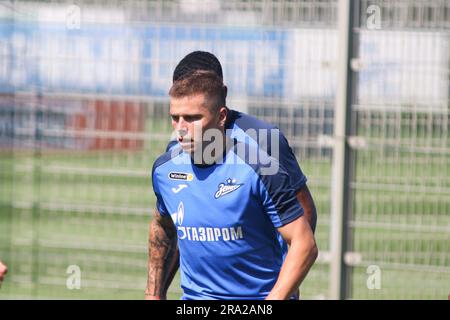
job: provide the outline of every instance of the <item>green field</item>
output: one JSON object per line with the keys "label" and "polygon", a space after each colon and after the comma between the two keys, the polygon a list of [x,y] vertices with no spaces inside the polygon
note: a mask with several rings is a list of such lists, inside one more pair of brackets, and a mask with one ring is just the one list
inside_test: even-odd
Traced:
{"label": "green field", "polygon": [[[150,175],[152,163],[164,148],[164,143],[155,141],[146,145],[145,150],[130,152],[55,152],[51,153],[27,152],[1,153],[0,158],[1,169],[0,200],[0,257],[8,264],[10,271],[0,291],[0,299],[32,298],[39,299],[141,299],[146,285],[146,269],[148,226],[155,200],[152,190]],[[446,299],[450,291],[450,218],[450,162],[445,154],[436,156],[405,153],[381,153],[377,150],[358,151],[355,184],[355,203],[351,226],[354,238],[354,251],[360,254],[358,265],[353,268],[353,299]],[[309,178],[309,185],[317,204],[319,217],[316,236],[321,254],[329,251],[331,163],[329,157],[301,158],[301,167]],[[328,297],[329,267],[324,253],[313,268],[302,288],[303,298],[318,299]],[[381,290],[369,290],[366,285],[367,277],[366,268],[370,265],[379,265],[382,272]],[[81,270],[81,289],[70,290],[66,288],[68,265],[78,265]],[[169,291],[169,298],[178,299],[181,293],[178,276]]]}

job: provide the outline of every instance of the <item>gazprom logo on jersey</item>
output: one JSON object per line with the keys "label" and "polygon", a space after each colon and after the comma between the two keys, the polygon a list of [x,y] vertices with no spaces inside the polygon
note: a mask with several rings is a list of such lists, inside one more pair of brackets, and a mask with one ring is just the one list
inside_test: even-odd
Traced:
{"label": "gazprom logo on jersey", "polygon": [[180,202],[177,209],[177,212],[172,214],[171,215],[173,221],[178,224],[177,228],[179,240],[197,241],[206,242],[229,241],[234,241],[239,240],[244,238],[242,228],[242,226],[220,228],[216,227],[192,227],[182,226],[185,213],[184,212],[184,206],[183,202]]}
{"label": "gazprom logo on jersey", "polygon": [[184,207],[183,202],[180,202],[179,207],[178,205],[177,216],[177,221],[179,225],[181,225],[183,221],[184,215]]}
{"label": "gazprom logo on jersey", "polygon": [[228,178],[230,179],[227,179],[226,183],[221,183],[218,185],[218,189],[216,193],[215,194],[215,198],[217,199],[236,190],[240,188],[243,184],[236,184],[236,180],[234,179]]}

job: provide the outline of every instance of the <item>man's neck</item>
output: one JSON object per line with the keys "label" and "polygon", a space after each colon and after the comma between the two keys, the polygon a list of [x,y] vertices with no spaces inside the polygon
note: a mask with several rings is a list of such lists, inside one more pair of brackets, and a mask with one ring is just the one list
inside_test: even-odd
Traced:
{"label": "man's neck", "polygon": [[201,155],[191,155],[191,160],[194,165],[201,167],[206,167],[217,164],[223,163],[226,155],[231,148],[232,148],[234,144],[233,140],[224,134],[223,133],[222,142],[224,142],[219,145],[210,145],[215,142],[212,142],[202,148]]}

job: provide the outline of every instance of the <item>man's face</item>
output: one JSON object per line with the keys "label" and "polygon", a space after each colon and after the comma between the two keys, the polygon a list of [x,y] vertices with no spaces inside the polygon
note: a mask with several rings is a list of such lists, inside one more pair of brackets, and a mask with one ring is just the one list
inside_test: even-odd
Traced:
{"label": "man's face", "polygon": [[214,103],[211,99],[207,99],[204,94],[196,94],[194,95],[178,98],[170,97],[170,114],[172,121],[172,125],[177,134],[177,139],[184,151],[193,154],[196,150],[200,151],[204,149],[205,144],[202,138],[204,133],[209,129],[216,129],[223,133],[226,114],[226,108],[222,107],[217,111],[213,111],[213,108],[209,108],[210,104]]}

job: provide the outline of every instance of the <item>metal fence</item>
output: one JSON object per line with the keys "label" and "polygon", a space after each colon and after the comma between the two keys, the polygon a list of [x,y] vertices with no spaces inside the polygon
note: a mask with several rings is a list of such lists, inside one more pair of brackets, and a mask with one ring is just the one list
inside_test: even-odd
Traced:
{"label": "metal fence", "polygon": [[[0,291],[0,298],[89,298],[142,299],[146,281],[148,223],[155,203],[150,176],[152,161],[163,151],[171,133],[167,93],[175,64],[193,49],[210,50],[221,60],[229,93],[228,105],[278,125],[287,136],[307,177],[318,209],[317,243],[321,254],[301,289],[304,299],[446,299],[450,289],[450,210],[449,75],[450,5],[448,1],[243,1],[196,0],[160,1],[0,1],[0,257],[11,269]],[[178,276],[170,290],[169,298],[179,299],[180,293]]]}

